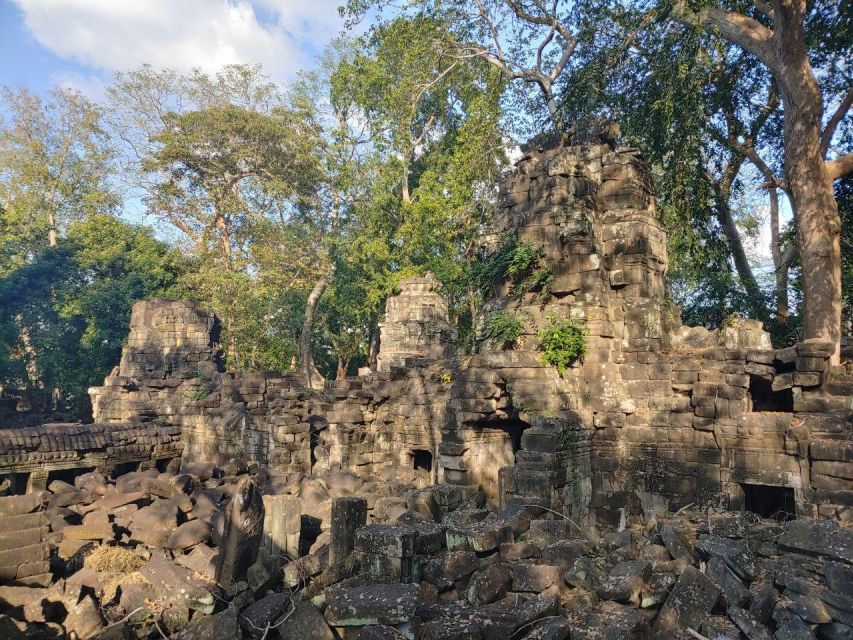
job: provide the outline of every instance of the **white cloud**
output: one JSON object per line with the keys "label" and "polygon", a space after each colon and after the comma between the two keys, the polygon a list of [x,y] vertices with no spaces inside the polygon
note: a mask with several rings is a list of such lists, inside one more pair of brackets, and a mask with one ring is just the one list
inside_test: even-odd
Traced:
{"label": "white cloud", "polygon": [[24,21],[35,40],[59,56],[104,71],[126,70],[148,63],[156,67],[172,67],[183,71],[197,66],[211,73],[229,63],[261,63],[276,80],[285,80],[299,69],[310,66],[315,54],[340,30],[342,23],[336,10],[342,0],[255,0],[255,4],[245,0],[12,0],[22,12]]}

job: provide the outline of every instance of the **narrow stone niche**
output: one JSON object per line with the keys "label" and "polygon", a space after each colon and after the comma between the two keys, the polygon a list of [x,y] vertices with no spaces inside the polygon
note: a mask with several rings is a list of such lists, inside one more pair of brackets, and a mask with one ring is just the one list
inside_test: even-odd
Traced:
{"label": "narrow stone niche", "polygon": [[740,483],[744,493],[744,509],[757,514],[764,518],[770,518],[787,521],[795,519],[796,505],[794,489],[790,487],[745,483]]}
{"label": "narrow stone niche", "polygon": [[427,450],[418,449],[414,449],[410,452],[409,456],[412,461],[412,467],[416,470],[424,470],[428,472],[432,472],[433,460],[433,456],[431,452]]}

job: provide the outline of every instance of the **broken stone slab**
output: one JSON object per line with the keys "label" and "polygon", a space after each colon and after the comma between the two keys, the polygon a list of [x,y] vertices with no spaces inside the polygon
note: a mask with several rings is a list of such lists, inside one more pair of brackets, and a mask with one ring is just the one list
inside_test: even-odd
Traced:
{"label": "broken stone slab", "polygon": [[208,579],[213,580],[215,573],[215,559],[217,550],[204,544],[199,544],[193,548],[189,554],[181,555],[176,558],[176,563]]}
{"label": "broken stone slab", "polygon": [[500,546],[500,552],[501,560],[506,562],[510,561],[534,558],[539,558],[542,552],[538,546],[527,542],[517,542],[513,543],[505,543]]}
{"label": "broken stone slab", "polygon": [[664,545],[667,549],[673,559],[684,559],[693,564],[698,563],[698,555],[684,532],[677,527],[674,523],[668,522],[664,522],[660,528],[660,535]]}
{"label": "broken stone slab", "polygon": [[64,627],[69,636],[75,635],[80,640],[88,640],[97,634],[106,624],[98,606],[93,598],[87,595],[69,611],[63,622]]}
{"label": "broken stone slab", "polygon": [[570,539],[555,542],[542,548],[541,555],[542,562],[545,564],[557,565],[563,568],[568,568],[574,560],[590,552],[592,547],[589,542],[583,539]]}
{"label": "broken stone slab", "polygon": [[[359,629],[354,637],[354,640],[407,640],[407,637],[393,627],[385,625],[367,625]],[[304,638],[299,640],[305,640]]]}
{"label": "broken stone slab", "polygon": [[540,623],[536,624],[524,638],[526,640],[569,640],[570,634],[572,627],[569,620],[565,618],[558,617],[544,620]]}
{"label": "broken stone slab", "polygon": [[793,520],[787,524],[778,542],[780,549],[793,551],[807,555],[821,557],[831,560],[841,561],[849,565],[853,563],[853,530],[839,526],[834,520]]}
{"label": "broken stone slab", "polygon": [[729,617],[749,640],[773,640],[773,637],[768,629],[759,621],[747,611],[739,607],[729,607],[726,612]]}
{"label": "broken stone slab", "polygon": [[540,593],[559,582],[561,570],[559,566],[542,564],[526,561],[517,561],[503,564],[512,576],[512,589],[517,592]]}
{"label": "broken stone slab", "polygon": [[449,526],[446,533],[448,550],[472,550],[476,552],[487,552],[496,550],[503,543],[513,541],[512,531],[509,525],[493,520],[487,520],[463,528],[459,527]]}
{"label": "broken stone slab", "polygon": [[418,534],[417,530],[412,527],[405,525],[376,524],[362,527],[355,533],[354,549],[359,552],[385,555],[399,558],[412,556],[415,552],[415,545]]}
{"label": "broken stone slab", "polygon": [[625,561],[617,563],[609,572],[607,576],[595,592],[604,600],[611,600],[626,604],[630,603],[639,604],[641,600],[641,593],[652,572],[651,564],[645,561]]}
{"label": "broken stone slab", "polygon": [[741,634],[740,630],[728,617],[720,615],[713,615],[705,619],[702,623],[699,630],[700,634],[710,639],[719,640],[741,640]]}
{"label": "broken stone slab", "polygon": [[[17,516],[27,514],[41,509],[45,504],[49,495],[47,492],[30,493],[32,494],[7,496],[0,497],[0,518],[4,519],[13,516]],[[74,504],[73,501],[68,504]]]}
{"label": "broken stone slab", "polygon": [[500,565],[492,565],[474,574],[470,581],[467,598],[472,605],[477,606],[488,604],[504,597],[512,584],[512,577],[509,571]]}
{"label": "broken stone slab", "polygon": [[366,586],[344,587],[336,585],[325,590],[327,607],[325,616],[328,622],[333,626],[360,626],[374,624],[398,625],[410,621],[415,611],[420,587],[416,584],[371,584]]}
{"label": "broken stone slab", "polygon": [[[642,614],[633,608],[611,602],[607,602],[602,605],[602,611],[590,610],[583,613],[577,623],[572,627],[571,640],[645,640],[648,636],[648,622]],[[665,636],[670,639],[675,636]]]}
{"label": "broken stone slab", "polygon": [[286,622],[277,628],[278,635],[281,640],[335,640],[335,636],[319,609],[309,601],[304,600],[297,603],[294,610],[288,617]]}
{"label": "broken stone slab", "polygon": [[727,605],[743,608],[748,608],[752,600],[752,593],[747,589],[736,575],[731,571],[727,565],[721,558],[714,556],[709,559],[707,563],[705,572],[708,577],[723,591]]}
{"label": "broken stone slab", "polygon": [[200,520],[191,520],[177,527],[171,532],[167,541],[164,546],[169,549],[176,550],[184,550],[197,545],[209,541],[211,528],[209,524]]}
{"label": "broken stone slab", "polygon": [[187,627],[175,637],[175,640],[221,640],[233,638],[242,638],[238,618],[238,611],[230,607],[221,612],[207,616],[194,616]]}
{"label": "broken stone slab", "polygon": [[757,560],[744,541],[708,535],[701,535],[698,540],[696,547],[705,558],[717,557],[724,561],[729,568],[740,578],[748,582],[754,579],[757,569]]}
{"label": "broken stone slab", "polygon": [[212,585],[193,575],[190,570],[164,558],[153,555],[148,561],[139,568],[139,574],[151,584],[156,585],[159,598],[167,602],[181,602],[192,609],[207,614],[212,613],[216,602],[213,593]]}
{"label": "broken stone slab", "polygon": [[288,616],[287,620],[282,623],[282,627],[288,624],[290,615],[295,611],[295,604],[289,594],[283,593],[272,593],[249,605],[241,611],[239,618],[239,624],[245,636],[255,640],[269,636],[270,629],[280,622],[283,617]]}
{"label": "broken stone slab", "polygon": [[563,575],[564,580],[571,586],[588,591],[595,591],[607,577],[607,573],[597,564],[595,560],[589,557],[584,556],[575,560]]}
{"label": "broken stone slab", "polygon": [[540,520],[531,520],[529,531],[527,535],[527,541],[533,544],[536,544],[543,548],[558,541],[576,538],[577,530],[568,520]]}
{"label": "broken stone slab", "polygon": [[688,566],[681,576],[658,614],[654,629],[654,638],[661,640],[666,640],[673,637],[678,630],[686,627],[696,630],[704,619],[716,606],[722,594],[719,588],[704,575],[692,566]]}
{"label": "broken stone slab", "polygon": [[665,602],[677,580],[676,574],[668,572],[654,572],[642,590],[640,605],[641,608],[647,608],[659,606]]}

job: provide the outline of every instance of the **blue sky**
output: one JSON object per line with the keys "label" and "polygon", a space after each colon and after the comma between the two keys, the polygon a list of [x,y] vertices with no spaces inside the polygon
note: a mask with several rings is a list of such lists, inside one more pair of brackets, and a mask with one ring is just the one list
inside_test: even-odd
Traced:
{"label": "blue sky", "polygon": [[211,73],[229,62],[261,63],[274,80],[285,83],[298,69],[309,67],[323,48],[343,27],[336,8],[342,0],[0,0],[0,85],[23,85],[41,93],[58,84],[71,86],[98,100],[114,72],[135,68],[144,63],[187,70],[197,66]]}

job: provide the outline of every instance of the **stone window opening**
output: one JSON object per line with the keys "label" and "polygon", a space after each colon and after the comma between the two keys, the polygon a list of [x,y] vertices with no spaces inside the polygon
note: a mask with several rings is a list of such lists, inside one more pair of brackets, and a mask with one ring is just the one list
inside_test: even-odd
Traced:
{"label": "stone window opening", "polygon": [[778,520],[787,521],[795,519],[796,502],[793,488],[789,487],[769,485],[754,483],[740,483],[744,493],[744,510],[755,513],[764,518],[770,518]]}
{"label": "stone window opening", "polygon": [[419,470],[423,470],[431,473],[433,468],[433,456],[430,451],[421,449],[412,449],[409,455],[412,460],[412,468],[417,471]]}
{"label": "stone window opening", "polygon": [[778,391],[773,391],[770,382],[762,378],[755,376],[751,376],[749,391],[752,402],[754,412],[793,412],[793,395],[791,388]]}
{"label": "stone window opening", "polygon": [[11,473],[5,476],[0,476],[0,482],[7,480],[9,481],[9,485],[4,492],[0,492],[3,495],[21,495],[26,494],[30,473],[26,472],[21,472],[19,473]]}

